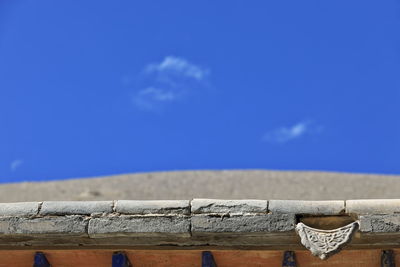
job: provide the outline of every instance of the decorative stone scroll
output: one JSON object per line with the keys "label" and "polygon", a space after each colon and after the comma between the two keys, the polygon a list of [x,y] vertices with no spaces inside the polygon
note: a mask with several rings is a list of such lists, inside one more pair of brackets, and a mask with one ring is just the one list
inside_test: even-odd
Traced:
{"label": "decorative stone scroll", "polygon": [[301,243],[308,249],[310,250],[313,255],[318,257],[323,260],[334,254],[339,252],[343,246],[350,242],[353,234],[358,227],[359,223],[357,221],[343,227],[331,230],[322,230],[313,228],[301,223],[296,224],[296,231],[299,235],[301,239]]}

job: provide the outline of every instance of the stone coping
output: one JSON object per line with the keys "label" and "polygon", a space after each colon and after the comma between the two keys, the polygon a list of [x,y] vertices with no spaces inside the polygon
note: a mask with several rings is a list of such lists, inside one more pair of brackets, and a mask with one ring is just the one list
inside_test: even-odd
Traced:
{"label": "stone coping", "polygon": [[8,203],[0,203],[0,247],[19,246],[153,246],[182,246],[186,247],[197,246],[255,246],[273,249],[301,246],[300,242],[295,230],[298,222],[321,222],[320,226],[326,224],[326,219],[330,220],[330,224],[341,226],[341,222],[358,222],[357,232],[349,246],[359,248],[389,246],[400,247],[400,200],[394,199],[365,200],[311,201],[276,200],[238,200],[195,199],[191,200],[153,200],[79,201],[55,201]]}

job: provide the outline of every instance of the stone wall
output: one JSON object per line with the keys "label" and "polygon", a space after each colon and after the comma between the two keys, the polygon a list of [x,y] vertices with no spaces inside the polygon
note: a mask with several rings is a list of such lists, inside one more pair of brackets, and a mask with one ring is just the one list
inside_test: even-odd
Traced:
{"label": "stone wall", "polygon": [[143,201],[122,200],[114,201],[89,201],[2,203],[0,207],[0,247],[11,247],[16,246],[25,248],[47,246],[73,247],[78,246],[94,247],[115,246],[127,247],[144,246],[178,246],[182,248],[210,246],[249,247],[284,250],[304,248],[295,227],[301,222],[317,228],[325,227],[338,228],[352,222],[357,222],[358,226],[348,248],[379,248],[383,246],[400,247],[400,200],[358,200],[336,201],[234,200],[196,199],[192,200]]}

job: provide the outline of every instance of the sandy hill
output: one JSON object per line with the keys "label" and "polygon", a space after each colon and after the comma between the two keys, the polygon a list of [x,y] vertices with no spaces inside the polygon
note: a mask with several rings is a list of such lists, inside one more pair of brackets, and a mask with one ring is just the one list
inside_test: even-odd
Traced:
{"label": "sandy hill", "polygon": [[236,170],[234,171],[186,171],[128,174],[102,177],[43,182],[29,182],[0,185],[0,202],[58,200],[100,200],[123,199],[176,199],[209,198],[240,199],[245,198],[268,199],[301,199],[308,200],[327,199],[388,198],[400,198],[400,176],[356,174],[322,172],[296,171]]}

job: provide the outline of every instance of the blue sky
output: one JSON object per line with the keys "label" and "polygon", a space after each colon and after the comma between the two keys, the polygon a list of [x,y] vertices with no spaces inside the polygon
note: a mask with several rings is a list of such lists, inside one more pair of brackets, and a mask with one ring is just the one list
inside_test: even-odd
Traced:
{"label": "blue sky", "polygon": [[59,179],[137,172],[200,169],[250,169],[317,170],[349,172],[400,174],[400,1],[174,1],[19,1],[0,1],[0,182]]}

